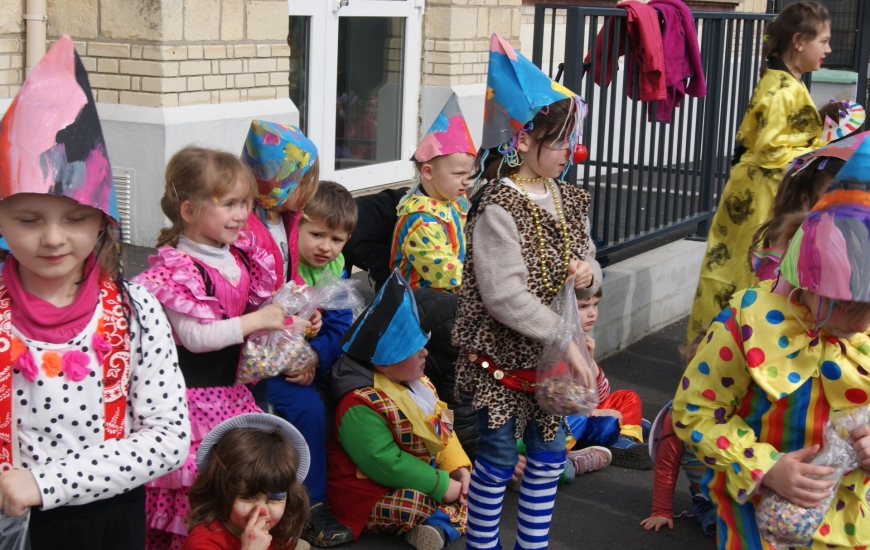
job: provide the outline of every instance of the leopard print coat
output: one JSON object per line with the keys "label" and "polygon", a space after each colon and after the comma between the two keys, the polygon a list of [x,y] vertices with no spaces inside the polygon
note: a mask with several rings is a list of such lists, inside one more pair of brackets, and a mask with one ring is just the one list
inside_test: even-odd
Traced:
{"label": "leopard print coat", "polygon": [[[483,354],[503,369],[534,369],[544,345],[496,321],[487,311],[480,294],[474,267],[474,247],[487,245],[474,242],[472,235],[477,221],[489,205],[497,205],[508,211],[516,222],[523,254],[522,259],[528,272],[528,291],[548,307],[555,296],[543,287],[538,251],[539,244],[531,208],[526,198],[514,188],[502,183],[487,184],[476,212],[470,217],[467,226],[468,243],[462,288],[458,301],[455,324],[451,342],[461,350],[456,366],[456,393],[473,394],[473,409],[488,408],[490,429],[495,429],[505,424],[512,416],[516,418],[515,437],[520,438],[530,418],[534,418],[546,441],[554,440],[562,417],[544,412],[538,407],[534,393],[509,390],[478,365],[467,358],[470,353]],[[571,259],[585,260],[589,244],[587,213],[590,200],[589,194],[578,187],[557,181],[570,238]],[[539,207],[539,216],[544,236],[547,265],[560,267],[547,269],[551,276],[564,276],[567,266],[563,266],[561,226],[555,216]]]}

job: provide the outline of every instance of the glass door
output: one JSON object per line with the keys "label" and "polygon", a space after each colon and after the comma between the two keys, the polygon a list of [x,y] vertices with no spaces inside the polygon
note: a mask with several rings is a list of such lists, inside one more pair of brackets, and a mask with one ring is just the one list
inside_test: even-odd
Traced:
{"label": "glass door", "polygon": [[408,180],[414,177],[413,165],[409,160],[416,144],[420,76],[421,36],[421,0],[331,0],[324,2],[305,0],[289,0],[291,20],[291,38],[304,35],[307,39],[306,73],[293,74],[293,47],[291,43],[291,98],[300,110],[300,121],[304,121],[306,133],[320,148],[320,178],[335,180],[351,190],[359,190]]}

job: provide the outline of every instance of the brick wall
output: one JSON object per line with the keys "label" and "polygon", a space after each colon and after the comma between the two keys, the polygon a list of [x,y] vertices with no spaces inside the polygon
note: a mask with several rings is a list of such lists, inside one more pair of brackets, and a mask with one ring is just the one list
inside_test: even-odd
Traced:
{"label": "brick wall", "polygon": [[13,97],[18,91],[23,80],[24,66],[24,27],[23,14],[24,0],[2,0],[0,4],[0,99]]}
{"label": "brick wall", "polygon": [[427,0],[423,31],[424,41],[423,75],[422,84],[432,86],[484,83],[486,79],[490,34],[496,32],[518,48],[521,22],[520,0]]}
{"label": "brick wall", "polygon": [[[89,75],[98,102],[162,107],[281,98],[289,96],[288,8],[284,0],[74,0],[48,0],[48,35],[55,38],[63,33],[71,35]],[[9,37],[0,34],[0,97],[14,95],[20,80],[20,68],[16,83],[5,90],[3,65],[15,61],[15,53],[5,62],[6,50],[23,51],[23,36]],[[5,32],[6,8],[0,8],[0,33]]]}

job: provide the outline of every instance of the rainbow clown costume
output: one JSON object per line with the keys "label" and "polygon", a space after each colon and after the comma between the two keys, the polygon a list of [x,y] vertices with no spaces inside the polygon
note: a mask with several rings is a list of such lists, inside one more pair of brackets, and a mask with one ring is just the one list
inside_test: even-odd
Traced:
{"label": "rainbow clown costume", "polygon": [[[422,288],[433,288],[449,292],[456,292],[460,290],[465,253],[465,225],[468,209],[468,199],[463,195],[457,200],[437,200],[428,196],[423,189],[422,177],[397,206],[397,219],[391,247],[391,268],[398,269],[413,289]],[[416,149],[413,160],[418,163],[425,163],[442,156],[457,153],[469,154],[469,164],[477,151],[460,108],[455,92],[449,99]]]}
{"label": "rainbow clown costume", "polygon": [[[429,338],[420,327],[414,298],[410,288],[398,271],[394,271],[368,308],[349,329],[342,342],[343,355],[332,369],[331,396],[339,403],[335,412],[334,437],[327,445],[329,505],[336,518],[351,529],[356,539],[363,531],[404,533],[411,544],[420,547],[439,548],[455,540],[465,532],[466,508],[457,501],[441,503],[455,471],[471,468],[471,463],[452,431],[452,415],[422,372],[425,355],[420,353]],[[393,369],[415,361],[420,373],[398,378]],[[422,539],[434,537],[436,545],[418,546]]]}
{"label": "rainbow clown costume", "polygon": [[[810,291],[833,301],[870,303],[870,141],[864,140],[793,237],[781,265],[781,277],[735,293],[728,306],[713,321],[696,356],[687,369],[676,394],[673,410],[674,427],[678,436],[691,446],[707,469],[701,485],[718,513],[718,548],[723,549],[767,549],[771,547],[759,536],[754,508],[759,501],[764,477],[781,455],[823,442],[823,428],[831,412],[867,406],[870,392],[870,339],[865,333],[838,336],[826,330],[828,319],[817,319],[803,303],[792,298],[798,292]],[[844,476],[827,515],[809,547],[815,549],[862,548],[870,544],[870,476],[858,468]]]}

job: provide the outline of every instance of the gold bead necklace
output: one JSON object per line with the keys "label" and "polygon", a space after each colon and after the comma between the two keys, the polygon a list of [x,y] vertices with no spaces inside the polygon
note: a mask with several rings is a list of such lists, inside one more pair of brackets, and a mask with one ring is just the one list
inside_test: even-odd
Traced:
{"label": "gold bead necklace", "polygon": [[540,176],[533,178],[526,178],[515,176],[510,176],[514,181],[519,184],[526,183],[533,183],[544,180],[544,176]]}
{"label": "gold bead necklace", "polygon": [[533,218],[535,229],[538,239],[538,248],[543,286],[549,293],[556,293],[567,278],[568,264],[570,260],[570,240],[564,214],[555,187],[549,177],[545,179],[546,184],[552,194],[556,212],[561,228],[563,247],[563,271],[564,275],[556,285],[551,285],[548,273],[545,252],[545,242],[541,226],[539,210],[524,186],[523,182],[539,181],[542,177],[532,180],[524,178],[512,178],[516,183],[529,203]]}

